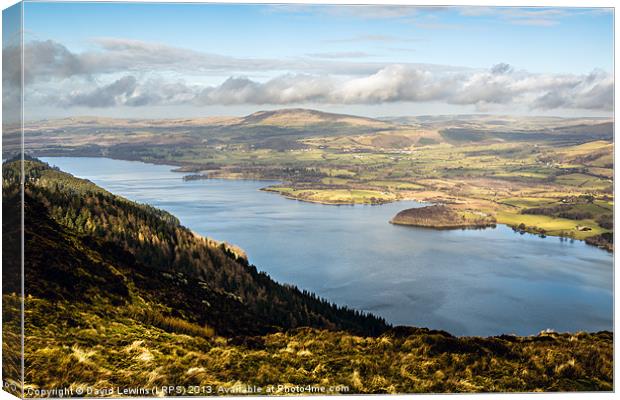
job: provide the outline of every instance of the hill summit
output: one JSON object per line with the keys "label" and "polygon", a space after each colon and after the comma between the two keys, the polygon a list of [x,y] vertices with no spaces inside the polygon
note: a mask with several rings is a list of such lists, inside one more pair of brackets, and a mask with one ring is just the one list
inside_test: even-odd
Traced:
{"label": "hill summit", "polygon": [[313,125],[328,124],[341,124],[368,128],[385,129],[392,127],[393,125],[389,123],[375,119],[364,117],[343,114],[331,113],[316,110],[299,108],[293,108],[289,109],[282,109],[270,111],[259,111],[251,114],[240,119],[240,124],[269,125],[291,127],[304,127]]}

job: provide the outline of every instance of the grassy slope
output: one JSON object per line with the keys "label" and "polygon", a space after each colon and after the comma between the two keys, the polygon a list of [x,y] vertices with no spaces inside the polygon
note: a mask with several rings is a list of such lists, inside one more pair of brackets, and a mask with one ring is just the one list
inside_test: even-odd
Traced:
{"label": "grassy slope", "polygon": [[[125,308],[113,307],[102,298],[91,304],[30,298],[25,305],[28,310],[26,348],[27,388],[88,387],[102,389],[119,386],[123,388],[171,385],[213,385],[214,391],[224,388],[242,390],[245,384],[265,387],[294,386],[346,387],[350,393],[525,391],[612,390],[612,337],[611,333],[547,334],[524,338],[511,337],[489,338],[455,338],[445,333],[411,328],[389,331],[379,337],[363,337],[344,332],[308,329],[236,339],[190,334],[184,331],[145,323]],[[11,298],[5,302],[10,307],[18,307],[17,299]]]}

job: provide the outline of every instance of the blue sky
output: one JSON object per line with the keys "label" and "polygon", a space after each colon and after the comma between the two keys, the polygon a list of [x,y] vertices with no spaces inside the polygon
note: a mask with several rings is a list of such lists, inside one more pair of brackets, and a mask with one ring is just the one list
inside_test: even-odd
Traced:
{"label": "blue sky", "polygon": [[[477,112],[571,115],[607,115],[611,112],[609,87],[613,88],[613,13],[610,9],[562,8],[444,8],[325,6],[290,6],[211,4],[48,3],[34,2],[25,5],[26,52],[33,57],[51,57],[56,61],[46,68],[32,68],[28,100],[37,106],[32,117],[74,114],[116,115],[142,117],[241,114],[261,109],[300,106],[377,115],[434,114]],[[458,85],[451,94],[448,87]]]}

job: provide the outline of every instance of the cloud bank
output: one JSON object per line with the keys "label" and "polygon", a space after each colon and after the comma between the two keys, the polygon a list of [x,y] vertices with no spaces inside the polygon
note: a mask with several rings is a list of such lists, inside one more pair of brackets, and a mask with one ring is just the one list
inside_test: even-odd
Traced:
{"label": "cloud bank", "polygon": [[218,86],[192,86],[181,82],[169,83],[153,80],[140,82],[133,76],[129,75],[103,86],[81,91],[75,91],[55,99],[63,106],[107,107],[120,105],[133,106],[179,104],[208,105],[235,105],[244,104],[267,105],[285,105],[309,103],[344,104],[374,104],[400,102],[445,102],[449,104],[473,105],[481,111],[495,105],[528,104],[531,109],[547,110],[561,108],[568,108],[592,110],[613,110],[613,77],[602,71],[595,71],[587,75],[554,75],[519,73],[510,71],[509,66],[503,65],[495,66],[488,70],[471,74],[437,74],[431,71],[396,64],[387,66],[371,75],[349,79],[303,74],[285,74],[264,82],[258,82],[245,77],[230,77]]}
{"label": "cloud bank", "polygon": [[[506,63],[499,63],[487,69],[474,69],[422,64],[386,64],[341,60],[340,57],[355,58],[359,53],[329,53],[284,60],[239,58],[205,53],[153,43],[122,39],[100,38],[95,41],[99,49],[76,54],[55,41],[35,41],[27,43],[25,54],[26,97],[30,102],[63,107],[107,108],[121,106],[134,107],[176,105],[301,105],[305,103],[320,104],[378,104],[404,102],[442,102],[448,104],[473,106],[478,110],[517,106],[538,110],[571,109],[613,111],[613,75],[597,69],[588,74],[541,74],[518,70]],[[21,72],[10,64],[5,65],[4,83],[10,85]],[[200,76],[227,76],[211,86],[201,83]],[[270,78],[260,80],[249,76],[257,72],[269,72]],[[17,49],[9,47],[3,49],[3,57],[10,57]]]}

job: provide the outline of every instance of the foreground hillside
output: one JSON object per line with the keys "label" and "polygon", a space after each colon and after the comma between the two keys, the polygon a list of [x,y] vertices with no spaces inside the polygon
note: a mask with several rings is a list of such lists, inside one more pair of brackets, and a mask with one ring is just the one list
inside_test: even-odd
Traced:
{"label": "foreground hillside", "polygon": [[[25,344],[26,395],[33,397],[49,396],[42,389],[70,388],[74,393],[94,396],[154,394],[142,392],[108,392],[133,388],[155,388],[173,384],[183,388],[168,394],[179,395],[256,391],[258,387],[284,393],[288,390],[328,390],[352,393],[568,390],[612,390],[612,333],[542,334],[534,337],[456,338],[446,333],[413,328],[392,328],[379,318],[332,305],[307,292],[275,283],[227,246],[194,235],[168,213],[114,196],[89,182],[72,177],[35,160],[26,161],[25,220],[26,263]],[[14,276],[18,260],[5,264],[3,283],[5,377],[16,376],[15,350],[19,349],[19,318],[9,318],[19,314],[19,283]],[[19,163],[3,164],[3,232],[14,230],[19,221],[17,181]]]}
{"label": "foreground hillside", "polygon": [[[508,336],[492,338],[455,338],[446,333],[413,328],[393,329],[378,337],[357,336],[347,332],[302,328],[280,333],[240,338],[212,337],[183,329],[181,325],[164,325],[144,320],[129,308],[112,306],[103,298],[91,304],[66,301],[51,302],[38,298],[27,300],[26,384],[31,389],[68,387],[101,390],[91,395],[106,395],[109,388],[160,387],[173,384],[184,388],[175,394],[243,393],[261,387],[264,395],[270,386],[276,394],[312,389],[348,393],[448,392],[613,390],[612,333],[546,334],[523,338]],[[11,298],[4,304],[18,308],[17,299]]]}
{"label": "foreground hillside", "polygon": [[[77,179],[37,161],[26,161],[25,218],[26,230],[26,280],[30,286],[26,293],[46,298],[84,300],[100,295],[112,296],[115,303],[122,304],[129,299],[159,305],[150,311],[174,318],[183,317],[197,324],[210,326],[220,334],[258,334],[302,326],[349,330],[364,334],[379,334],[388,327],[382,319],[331,304],[295,287],[280,285],[236,253],[232,247],[199,236],[180,225],[174,216],[149,206],[135,203],[109,193],[86,180]],[[15,204],[9,197],[15,182],[17,163],[6,164],[3,173],[7,206]],[[19,211],[8,208],[7,215],[17,215]],[[83,267],[93,265],[92,271]]]}

